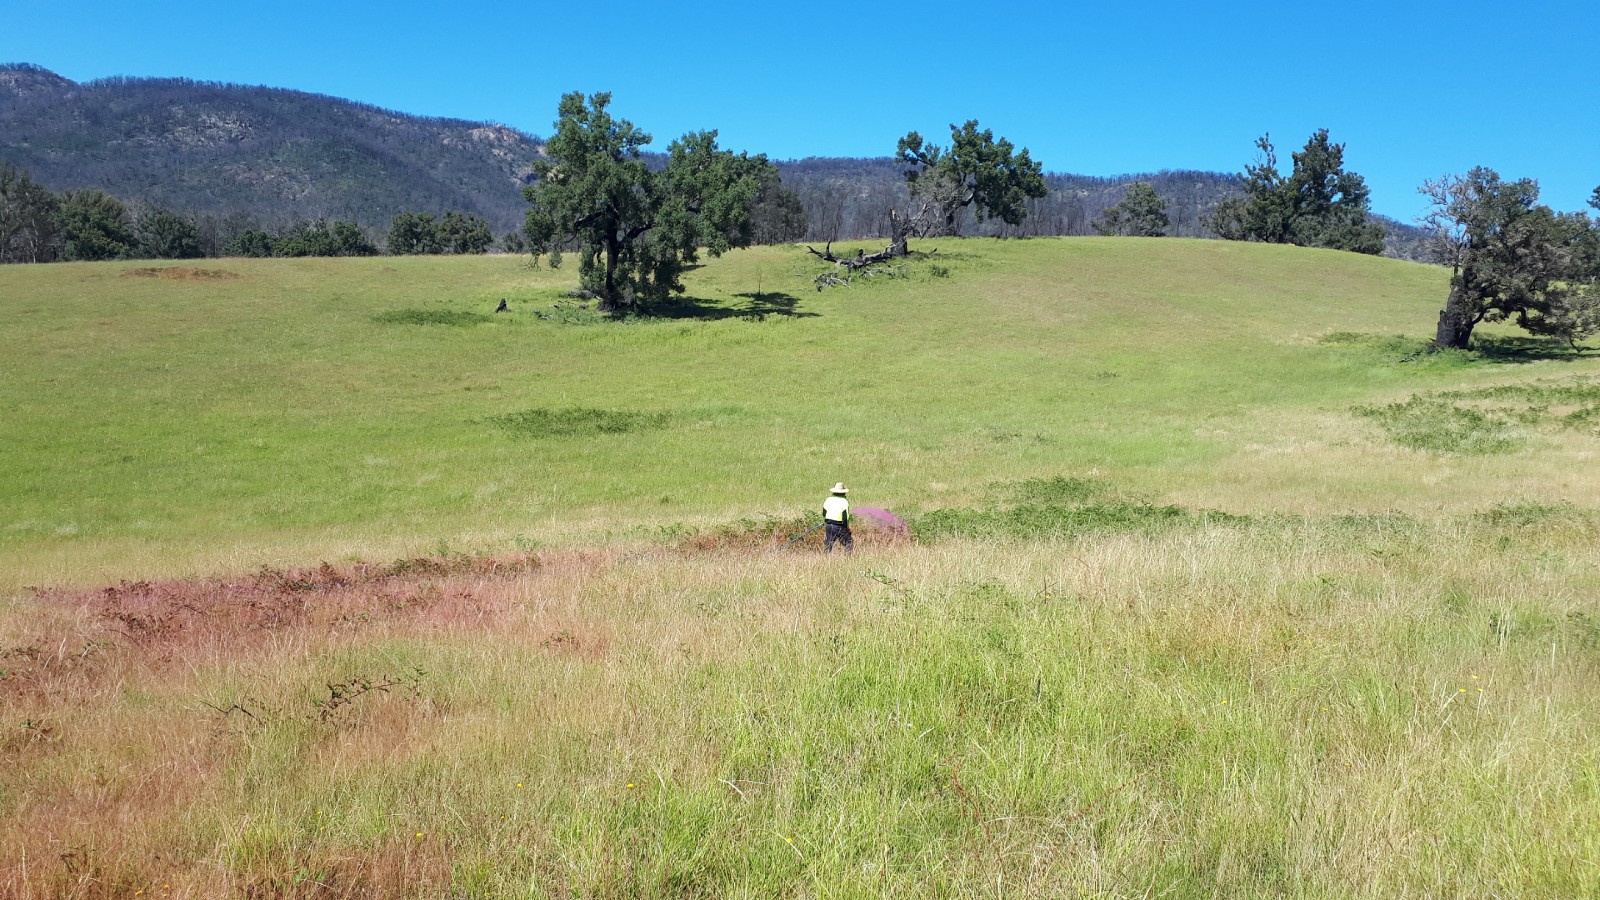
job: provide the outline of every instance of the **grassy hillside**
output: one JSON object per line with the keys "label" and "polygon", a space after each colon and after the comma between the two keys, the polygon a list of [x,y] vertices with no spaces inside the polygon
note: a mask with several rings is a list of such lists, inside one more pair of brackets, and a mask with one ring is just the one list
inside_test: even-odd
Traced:
{"label": "grassy hillside", "polygon": [[[0,896],[20,898],[711,897],[1580,897],[1600,893],[1600,705],[1600,500],[1593,466],[1600,391],[1595,362],[1494,333],[1476,354],[1421,354],[1445,286],[1440,270],[1324,251],[1173,240],[946,241],[904,278],[816,294],[799,248],[738,252],[692,273],[689,299],[657,319],[609,323],[562,297],[570,276],[490,258],[63,265],[0,267]],[[887,507],[913,522],[915,541],[867,531],[852,558],[771,549],[773,522],[798,530],[839,478],[858,506]]]}
{"label": "grassy hillside", "polygon": [[[988,484],[1017,478],[1092,475],[1154,500],[1233,512],[1465,511],[1512,499],[1595,504],[1598,483],[1580,465],[1596,444],[1581,432],[1531,430],[1517,453],[1442,457],[1396,446],[1355,407],[1458,386],[1573,377],[1595,366],[1564,358],[1515,365],[1455,357],[1412,357],[1437,309],[1445,275],[1434,268],[1328,252],[1216,242],[1050,239],[1021,242],[949,241],[909,278],[820,293],[807,289],[808,258],[797,248],[761,248],[718,259],[690,277],[690,300],[657,320],[605,323],[561,297],[572,273],[529,269],[512,259],[230,260],[160,272],[140,262],[0,269],[0,406],[9,412],[0,444],[0,568],[12,584],[190,572],[413,552],[444,544],[459,549],[509,548],[517,536],[555,546],[813,508],[825,486],[844,478],[864,502],[906,513],[979,502]],[[602,432],[597,411],[637,415],[628,434]],[[547,413],[578,418],[554,431],[534,420]]]}

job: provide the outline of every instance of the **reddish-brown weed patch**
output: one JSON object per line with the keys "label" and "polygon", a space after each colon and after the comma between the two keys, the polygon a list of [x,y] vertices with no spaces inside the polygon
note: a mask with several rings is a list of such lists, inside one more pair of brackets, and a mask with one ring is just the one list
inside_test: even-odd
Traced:
{"label": "reddish-brown weed patch", "polygon": [[35,598],[42,606],[76,614],[62,616],[51,631],[20,645],[0,648],[0,697],[91,681],[115,659],[161,668],[195,654],[225,648],[231,656],[246,653],[289,628],[339,634],[398,620],[482,620],[488,611],[484,585],[536,571],[542,564],[537,556],[523,554],[509,557],[438,557],[406,559],[385,565],[363,563],[290,570],[265,569],[244,578],[122,582],[102,589],[35,589]]}
{"label": "reddish-brown weed patch", "polygon": [[[201,674],[239,666],[248,684],[321,648],[453,629],[480,635],[513,634],[524,618],[522,582],[604,566],[605,557],[525,554],[499,557],[444,556],[292,569],[266,569],[244,576],[205,579],[126,581],[102,588],[35,589],[29,623],[10,629],[0,647],[0,770],[7,773],[8,804],[0,826],[0,896],[17,898],[142,896],[300,898],[436,896],[449,881],[451,847],[430,834],[413,836],[408,828],[376,846],[265,848],[246,862],[223,871],[169,845],[184,830],[185,814],[218,787],[255,741],[273,742],[275,734],[305,732],[311,741],[336,741],[341,734],[380,755],[401,746],[451,702],[434,696],[422,668],[328,669],[298,688],[265,688],[261,694],[200,691]],[[575,622],[548,635],[545,651],[587,658],[606,652],[607,638]],[[127,693],[172,696],[180,701],[132,709],[121,702]],[[53,762],[65,754],[90,761],[87,767],[65,768]]]}

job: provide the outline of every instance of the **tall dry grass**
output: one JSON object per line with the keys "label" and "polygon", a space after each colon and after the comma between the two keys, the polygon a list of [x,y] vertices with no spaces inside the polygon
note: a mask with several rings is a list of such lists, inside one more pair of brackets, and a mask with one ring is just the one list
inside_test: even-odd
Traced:
{"label": "tall dry grass", "polygon": [[698,896],[1589,896],[1600,888],[1600,709],[1591,699],[1600,656],[1596,537],[1587,518],[1524,521],[1363,519],[1270,521],[1056,542],[870,546],[852,557],[731,550],[553,552],[495,563],[460,558],[43,594],[0,612],[3,784],[0,820],[0,894],[17,897]]}

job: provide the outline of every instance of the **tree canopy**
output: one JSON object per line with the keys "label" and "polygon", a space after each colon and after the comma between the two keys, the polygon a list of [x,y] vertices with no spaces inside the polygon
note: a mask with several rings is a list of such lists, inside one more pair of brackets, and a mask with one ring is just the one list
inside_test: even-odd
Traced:
{"label": "tree canopy", "polygon": [[950,125],[951,145],[947,149],[927,141],[915,130],[898,141],[897,158],[909,168],[904,172],[914,205],[905,226],[911,236],[923,237],[953,235],[959,232],[958,216],[969,207],[980,222],[989,217],[1018,226],[1027,215],[1026,200],[1045,197],[1048,192],[1040,163],[1032,160],[1026,147],[1018,152],[1006,138],[995,138],[991,129],[979,130],[977,120],[969,120],[961,126]]}
{"label": "tree canopy", "polygon": [[1539,186],[1532,178],[1506,182],[1495,170],[1478,166],[1464,176],[1452,175],[1426,182],[1420,190],[1430,198],[1431,210],[1424,220],[1433,232],[1438,261],[1453,268],[1449,294],[1440,315],[1434,344],[1442,348],[1469,348],[1473,331],[1479,323],[1512,320],[1530,333],[1559,337],[1574,344],[1600,331],[1600,262],[1596,258],[1597,227],[1582,213],[1559,214],[1538,202]]}
{"label": "tree canopy", "polygon": [[438,227],[439,240],[443,252],[449,254],[482,254],[487,252],[494,240],[487,221],[477,214],[452,211],[446,213],[440,221]]}
{"label": "tree canopy", "polygon": [[562,96],[555,134],[546,145],[546,158],[534,164],[537,181],[523,190],[529,204],[524,231],[532,254],[549,256],[552,266],[560,266],[564,249],[579,254],[581,287],[599,297],[601,310],[625,313],[684,289],[679,278],[702,250],[714,257],[734,247],[748,246],[754,237],[751,209],[773,167],[763,155],[735,154],[717,147],[717,131],[690,132],[669,145],[666,167],[653,172],[641,157],[641,149],[651,143],[652,136],[608,111],[611,95],[603,92],[589,96],[576,92]]}
{"label": "tree canopy", "polygon": [[1166,211],[1166,203],[1148,182],[1136,182],[1128,186],[1126,195],[1122,201],[1106,210],[1093,224],[1096,231],[1103,235],[1152,237],[1165,235],[1170,223]]}
{"label": "tree canopy", "polygon": [[1264,135],[1255,142],[1261,156],[1240,175],[1244,194],[1219,203],[1207,221],[1222,239],[1294,244],[1372,254],[1383,252],[1383,228],[1370,218],[1370,192],[1361,176],[1343,169],[1344,145],[1332,143],[1325,128],[1313,134],[1302,150],[1292,154],[1291,174],[1281,175],[1270,135]]}
{"label": "tree canopy", "polygon": [[270,255],[281,257],[335,257],[376,255],[378,251],[357,224],[347,221],[336,221],[330,224],[323,220],[311,221],[303,220],[294,224],[272,239]]}
{"label": "tree canopy", "polygon": [[143,214],[137,222],[137,230],[140,255],[150,258],[163,259],[187,259],[198,258],[204,255],[198,229],[193,219],[167,209],[156,209]]}
{"label": "tree canopy", "polygon": [[394,255],[463,254],[485,254],[495,241],[486,220],[476,214],[451,211],[438,218],[430,212],[407,212],[399,214],[393,219],[387,239],[387,251]]}
{"label": "tree canopy", "polygon": [[394,216],[387,238],[387,251],[394,255],[417,255],[438,254],[443,252],[437,223],[433,213],[421,212],[404,212]]}
{"label": "tree canopy", "polygon": [[63,192],[58,213],[63,242],[62,259],[86,261],[128,258],[132,256],[138,244],[127,208],[121,201],[101,191],[88,188]]}

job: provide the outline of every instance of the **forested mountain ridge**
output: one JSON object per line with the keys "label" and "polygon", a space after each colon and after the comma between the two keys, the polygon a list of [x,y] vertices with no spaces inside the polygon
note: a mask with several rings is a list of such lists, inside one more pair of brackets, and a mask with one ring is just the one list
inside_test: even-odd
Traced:
{"label": "forested mountain ridge", "polygon": [[[1010,227],[999,222],[967,223],[966,233],[1009,236],[1082,235],[1095,234],[1090,223],[1109,207],[1120,201],[1129,183],[1148,181],[1167,202],[1173,236],[1209,236],[1198,220],[1220,200],[1239,193],[1239,181],[1235,175],[1193,171],[1166,171],[1158,173],[1130,174],[1107,177],[1045,173],[1048,196],[1027,200],[1028,215],[1020,225]],[[902,202],[905,194],[904,165],[894,158],[811,158],[779,163],[784,186],[800,195],[811,225],[810,239],[824,240],[886,234],[884,225],[889,209]]]}
{"label": "forested mountain ridge", "polygon": [[[496,236],[520,228],[528,205],[521,193],[544,146],[540,138],[500,124],[414,116],[329,96],[291,90],[166,78],[108,78],[79,84],[35,65],[0,65],[0,162],[14,164],[49,189],[95,188],[142,208],[163,208],[215,221],[224,239],[244,226],[276,228],[317,219],[354,221],[374,236],[384,235],[399,213],[459,211],[483,216]],[[1028,201],[1028,216],[1019,226],[966,221],[966,233],[1013,236],[1095,234],[1092,224],[1105,210],[1121,201],[1129,184],[1147,181],[1167,204],[1171,235],[1210,237],[1202,217],[1241,188],[1235,174],[1193,171],[1167,171],[1106,177],[1046,173],[1048,196]],[[777,162],[784,187],[795,194],[806,213],[805,240],[818,242],[884,236],[889,211],[907,196],[902,163],[888,156],[874,158],[811,158]],[[1385,219],[1390,255],[1416,258],[1419,231]],[[892,149],[893,129],[885,133],[885,151]]]}
{"label": "forested mountain ridge", "polygon": [[[973,222],[967,214],[964,234],[1017,237],[1061,235],[1077,236],[1098,234],[1092,225],[1106,210],[1122,201],[1130,184],[1149,183],[1166,204],[1169,236],[1210,238],[1216,236],[1203,220],[1221,201],[1241,194],[1241,180],[1236,174],[1189,170],[1170,170],[1152,173],[1131,173],[1106,177],[1046,172],[1047,197],[1027,200],[1028,216],[1016,227],[996,221]],[[778,163],[784,187],[798,194],[808,219],[807,240],[826,241],[886,235],[889,210],[905,202],[904,166],[895,158],[812,158]],[[1423,231],[1384,216],[1373,216],[1385,227],[1387,256],[1420,260],[1425,254]]]}
{"label": "forested mountain ridge", "polygon": [[51,189],[94,187],[132,203],[218,217],[242,213],[269,227],[305,219],[346,219],[382,231],[399,212],[457,210],[482,215],[497,232],[519,227],[526,207],[519,190],[542,146],[536,137],[502,125],[408,115],[337,98],[291,90],[171,79],[110,78],[79,84],[34,65],[0,65],[0,161],[11,162]]}

